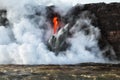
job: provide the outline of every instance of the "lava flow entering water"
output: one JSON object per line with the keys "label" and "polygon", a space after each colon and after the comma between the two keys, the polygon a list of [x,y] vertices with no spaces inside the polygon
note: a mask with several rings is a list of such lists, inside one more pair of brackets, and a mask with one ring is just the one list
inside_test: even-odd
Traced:
{"label": "lava flow entering water", "polygon": [[55,35],[59,26],[59,24],[58,17],[56,15],[53,19],[54,31],[54,33]]}

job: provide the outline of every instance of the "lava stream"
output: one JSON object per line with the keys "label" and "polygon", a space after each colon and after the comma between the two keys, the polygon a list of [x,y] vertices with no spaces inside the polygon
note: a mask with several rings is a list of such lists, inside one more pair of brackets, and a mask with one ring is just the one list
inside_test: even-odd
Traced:
{"label": "lava stream", "polygon": [[58,17],[54,17],[53,19],[54,29],[54,33],[55,35],[59,26]]}

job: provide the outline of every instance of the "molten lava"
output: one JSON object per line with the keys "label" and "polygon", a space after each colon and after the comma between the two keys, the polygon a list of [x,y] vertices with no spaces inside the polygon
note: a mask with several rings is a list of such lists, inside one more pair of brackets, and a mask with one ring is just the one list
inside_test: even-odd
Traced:
{"label": "molten lava", "polygon": [[54,31],[54,33],[55,35],[59,26],[58,16],[57,18],[56,15],[53,19]]}

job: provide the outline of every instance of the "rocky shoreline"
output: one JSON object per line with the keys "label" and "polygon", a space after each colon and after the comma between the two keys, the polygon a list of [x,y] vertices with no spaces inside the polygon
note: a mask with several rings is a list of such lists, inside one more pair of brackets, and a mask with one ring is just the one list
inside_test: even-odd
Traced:
{"label": "rocky shoreline", "polygon": [[82,63],[84,64],[68,65],[1,65],[0,68],[0,80],[120,80],[120,64],[111,64],[89,63]]}

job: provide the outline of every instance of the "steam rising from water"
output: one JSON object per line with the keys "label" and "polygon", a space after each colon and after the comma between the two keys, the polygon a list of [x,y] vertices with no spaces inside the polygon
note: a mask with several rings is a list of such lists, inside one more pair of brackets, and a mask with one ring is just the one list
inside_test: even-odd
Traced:
{"label": "steam rising from water", "polygon": [[[74,26],[78,29],[77,27],[80,26],[85,23],[86,24],[88,24],[91,32],[91,34],[86,36],[84,32],[85,31],[78,31],[74,29],[71,29],[76,32],[73,36],[73,37],[68,39],[68,42],[71,43],[72,46],[64,52],[60,52],[62,53],[66,53],[66,55],[62,54],[60,54],[57,56],[55,56],[54,52],[48,50],[46,44],[46,42],[48,39],[52,34],[52,29],[50,23],[49,23],[46,21],[45,6],[50,5],[53,3],[48,1],[42,0],[44,1],[30,0],[19,0],[21,1],[16,0],[10,1],[12,0],[1,0],[0,3],[0,8],[5,9],[7,9],[7,17],[9,20],[11,25],[6,28],[4,26],[0,26],[0,64],[73,64],[87,62],[105,62],[101,54],[101,52],[98,46],[98,39],[100,36],[100,30],[91,25],[91,23],[89,19],[79,19]],[[67,5],[65,4],[67,3],[62,3],[56,2],[56,4],[54,0],[54,2],[61,13],[65,13],[72,7],[71,3]],[[41,16],[34,15],[36,11],[38,11],[42,12],[41,15]],[[91,49],[91,51],[86,50],[86,47]],[[33,17],[28,17],[31,15],[33,15]],[[65,5],[66,6],[61,6],[61,5]],[[37,7],[38,5],[38,9]]]}

